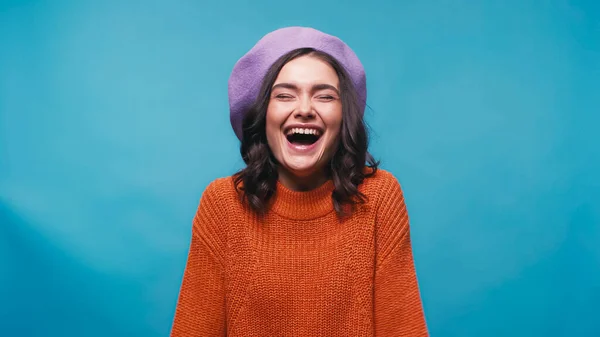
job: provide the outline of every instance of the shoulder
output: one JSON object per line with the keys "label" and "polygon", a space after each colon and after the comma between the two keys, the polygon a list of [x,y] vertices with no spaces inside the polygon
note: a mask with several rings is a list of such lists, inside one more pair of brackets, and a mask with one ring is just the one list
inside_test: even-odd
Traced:
{"label": "shoulder", "polygon": [[377,247],[378,265],[383,261],[407,238],[410,230],[409,217],[402,189],[399,180],[391,173],[384,170],[378,170],[378,172],[370,178],[365,179],[366,187],[372,195],[367,195],[374,211],[375,224],[376,228],[375,239]]}
{"label": "shoulder", "polygon": [[209,183],[202,193],[193,219],[192,230],[193,235],[202,242],[218,257],[222,259],[226,245],[228,233],[229,206],[235,197],[235,192],[232,177],[224,177],[215,179]]}
{"label": "shoulder", "polygon": [[234,183],[233,177],[229,176],[230,177],[221,177],[213,180],[209,183],[201,194],[195,218],[197,220],[209,216],[217,220],[225,220],[232,203],[238,200]]}
{"label": "shoulder", "polygon": [[378,168],[376,172],[371,176],[366,178],[360,187],[360,191],[366,195],[370,202],[380,205],[383,199],[386,199],[392,197],[399,197],[403,199],[403,193],[401,185],[399,181],[391,172]]}
{"label": "shoulder", "polygon": [[388,231],[394,231],[397,226],[405,227],[407,225],[408,217],[404,194],[400,182],[392,173],[382,169],[378,169],[374,175],[364,180],[363,192],[368,200],[369,208],[373,211],[380,230],[384,233]]}
{"label": "shoulder", "polygon": [[233,176],[229,176],[225,177],[220,177],[213,180],[209,183],[203,192],[201,200],[206,199],[211,199],[217,201],[221,201],[226,202],[231,201],[227,199],[235,198],[236,190]]}

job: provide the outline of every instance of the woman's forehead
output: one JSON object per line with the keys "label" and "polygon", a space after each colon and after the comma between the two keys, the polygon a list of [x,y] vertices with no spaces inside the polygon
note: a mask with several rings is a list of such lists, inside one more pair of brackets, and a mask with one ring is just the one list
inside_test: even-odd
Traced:
{"label": "woman's forehead", "polygon": [[337,74],[333,67],[323,60],[315,57],[308,56],[304,56],[294,59],[283,66],[276,79],[274,85],[281,83],[287,83],[292,84],[298,87],[311,87],[315,85],[326,84],[338,88],[339,84],[339,79]]}

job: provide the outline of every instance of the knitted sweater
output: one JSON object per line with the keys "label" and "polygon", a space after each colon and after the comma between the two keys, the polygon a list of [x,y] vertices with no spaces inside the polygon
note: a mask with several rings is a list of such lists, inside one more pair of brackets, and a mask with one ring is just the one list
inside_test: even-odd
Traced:
{"label": "knitted sweater", "polygon": [[269,211],[260,218],[238,197],[231,177],[217,179],[210,184],[203,194],[193,222],[192,238],[171,333],[173,337],[201,336],[260,337],[271,336],[394,336],[428,336],[414,267],[408,217],[401,187],[392,174],[379,169],[376,175],[367,179],[358,187],[368,198],[368,202],[358,207],[349,218],[338,218],[331,199],[333,184],[331,180],[315,190],[304,192],[291,191],[279,183]]}

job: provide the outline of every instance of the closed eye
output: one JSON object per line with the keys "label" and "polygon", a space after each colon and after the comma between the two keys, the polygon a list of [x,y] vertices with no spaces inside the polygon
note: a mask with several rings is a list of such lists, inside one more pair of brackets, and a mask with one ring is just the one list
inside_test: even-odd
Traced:
{"label": "closed eye", "polygon": [[292,96],[288,94],[279,94],[275,96],[278,99],[285,100],[289,100],[293,99],[293,96]]}
{"label": "closed eye", "polygon": [[325,95],[317,97],[322,100],[329,101],[334,100],[335,98],[335,97],[328,95]]}

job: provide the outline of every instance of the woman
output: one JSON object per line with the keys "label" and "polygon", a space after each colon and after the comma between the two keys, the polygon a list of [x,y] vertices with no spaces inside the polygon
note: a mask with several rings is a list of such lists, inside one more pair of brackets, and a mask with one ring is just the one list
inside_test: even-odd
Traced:
{"label": "woman", "polygon": [[414,268],[407,212],[399,183],[391,174],[380,169],[367,150],[368,141],[363,118],[366,99],[366,83],[364,69],[353,51],[339,39],[311,28],[289,27],[269,33],[235,64],[229,83],[230,110],[232,126],[241,143],[241,154],[246,164],[244,169],[230,177],[217,179],[209,185],[203,194],[193,222],[193,234],[172,330],[172,336],[428,336]]}

